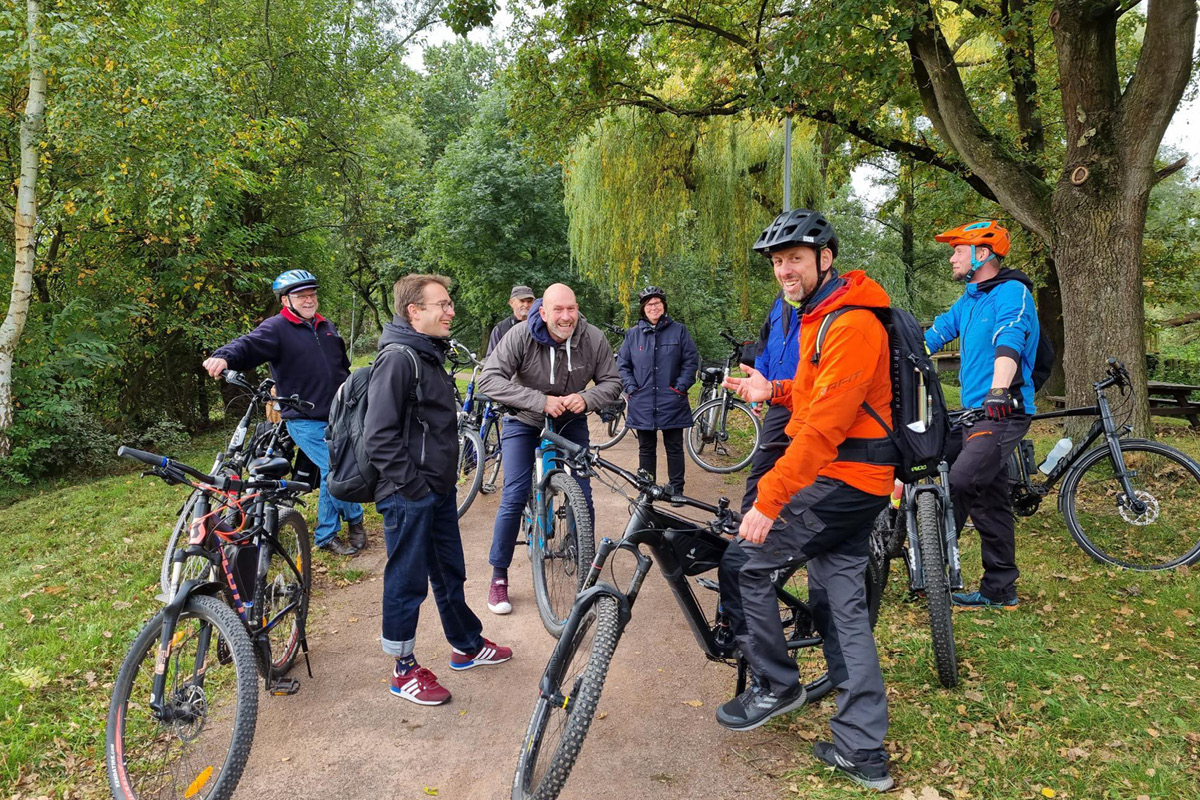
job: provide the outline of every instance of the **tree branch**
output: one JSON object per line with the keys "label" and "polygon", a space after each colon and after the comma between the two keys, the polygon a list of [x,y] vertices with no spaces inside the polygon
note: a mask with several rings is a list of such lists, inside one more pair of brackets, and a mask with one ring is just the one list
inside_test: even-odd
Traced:
{"label": "tree branch", "polygon": [[1157,323],[1161,327],[1166,327],[1173,328],[1191,324],[1196,322],[1200,322],[1200,312],[1194,312],[1175,318],[1162,321]]}
{"label": "tree branch", "polygon": [[1150,0],[1144,36],[1136,68],[1118,104],[1118,131],[1122,139],[1130,143],[1135,164],[1151,164],[1189,79],[1192,67],[1192,54],[1197,18],[1197,7],[1194,0]]}
{"label": "tree branch", "polygon": [[[1044,130],[1038,106],[1037,91],[1036,66],[1034,59],[1035,47],[1030,14],[1026,9],[1025,0],[1001,0],[1001,17],[1004,28],[1020,29],[1004,46],[1004,53],[1010,79],[1013,85],[1013,93],[1020,133],[1020,143],[1035,159],[1044,149]],[[1033,168],[1037,177],[1043,180],[1044,174],[1034,160]]]}
{"label": "tree branch", "polygon": [[1017,220],[1048,242],[1052,241],[1053,233],[1049,203],[1050,187],[1037,177],[1035,169],[1013,157],[1002,144],[982,123],[971,104],[940,27],[927,0],[917,0],[922,11],[915,19],[908,43],[917,82],[924,108],[938,134],[951,145],[968,168],[988,186],[991,197],[1010,210]]}
{"label": "tree branch", "polygon": [[1158,170],[1155,174],[1154,183],[1156,184],[1183,168],[1188,164],[1188,157],[1184,156],[1172,164],[1162,169]]}
{"label": "tree branch", "polygon": [[[644,0],[633,0],[632,5],[642,8],[660,16],[658,23],[676,24],[694,29],[707,31],[736,45],[748,51],[753,50],[754,44],[745,38],[710,23],[704,22],[691,15],[672,11]],[[642,24],[651,24],[647,21]]]}

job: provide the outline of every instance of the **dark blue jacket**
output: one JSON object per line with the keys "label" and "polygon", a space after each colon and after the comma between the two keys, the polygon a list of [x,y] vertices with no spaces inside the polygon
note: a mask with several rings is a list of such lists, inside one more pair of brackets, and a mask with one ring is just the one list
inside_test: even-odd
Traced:
{"label": "dark blue jacket", "polygon": [[628,397],[627,419],[629,427],[638,430],[654,430],[683,428],[692,426],[691,411],[686,392],[695,383],[699,360],[698,350],[685,326],[664,315],[654,327],[645,318],[628,330],[617,358],[623,388]]}
{"label": "dark blue jacket", "polygon": [[268,362],[280,396],[298,395],[300,399],[313,403],[315,408],[305,413],[283,407],[282,414],[285,418],[302,418],[327,421],[331,402],[337,390],[349,375],[349,362],[345,344],[332,323],[318,314],[311,322],[307,322],[287,309],[267,319],[251,332],[217,349],[212,356],[226,360],[230,369],[241,371],[253,369]]}
{"label": "dark blue jacket", "polygon": [[758,342],[758,349],[753,366],[769,380],[790,380],[795,378],[799,357],[799,338],[798,331],[799,321],[796,309],[787,303],[780,292],[762,328]]}

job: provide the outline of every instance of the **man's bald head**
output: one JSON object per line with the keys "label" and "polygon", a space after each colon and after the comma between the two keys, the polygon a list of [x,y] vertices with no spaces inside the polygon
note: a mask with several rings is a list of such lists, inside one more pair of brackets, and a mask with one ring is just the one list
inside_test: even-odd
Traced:
{"label": "man's bald head", "polygon": [[556,283],[547,287],[543,295],[542,302],[539,312],[551,336],[559,342],[564,342],[570,338],[574,331],[579,319],[579,313],[575,294],[569,286],[561,283]]}

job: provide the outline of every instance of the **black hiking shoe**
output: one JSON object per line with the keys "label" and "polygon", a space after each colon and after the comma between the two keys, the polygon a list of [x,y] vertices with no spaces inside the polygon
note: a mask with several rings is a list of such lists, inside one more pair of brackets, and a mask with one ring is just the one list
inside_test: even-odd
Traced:
{"label": "black hiking shoe", "polygon": [[844,774],[854,782],[864,787],[880,792],[886,792],[895,786],[894,779],[890,776],[886,760],[879,762],[857,763],[851,761],[838,752],[832,743],[818,740],[813,747],[813,752],[818,760]]}
{"label": "black hiking shoe", "polygon": [[348,527],[348,545],[357,551],[361,551],[367,547],[367,533],[361,520],[354,523],[350,523]]}
{"label": "black hiking shoe", "polygon": [[806,691],[800,684],[780,695],[773,694],[768,688],[759,685],[757,681],[752,681],[744,692],[723,704],[716,711],[717,722],[724,727],[736,731],[747,731],[760,727],[772,718],[797,709],[803,706],[806,700]]}
{"label": "black hiking shoe", "polygon": [[336,535],[326,542],[318,545],[319,549],[341,556],[355,556],[359,551],[342,540],[340,536]]}

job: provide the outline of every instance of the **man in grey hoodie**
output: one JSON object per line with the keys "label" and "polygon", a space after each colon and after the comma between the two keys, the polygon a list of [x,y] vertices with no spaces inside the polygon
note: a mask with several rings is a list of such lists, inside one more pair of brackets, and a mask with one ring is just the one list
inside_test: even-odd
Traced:
{"label": "man in grey hoodie", "polygon": [[[487,602],[492,613],[507,614],[513,610],[508,595],[508,568],[511,562],[520,521],[531,487],[535,452],[546,415],[555,419],[555,432],[583,446],[589,443],[586,413],[615,402],[621,394],[621,381],[612,351],[603,333],[580,315],[574,292],[565,284],[552,284],[533,305],[525,323],[514,327],[488,356],[479,381],[480,393],[519,412],[505,419],[501,435],[504,487],[494,526],[490,563],[493,571]],[[589,480],[579,479],[591,513],[592,503]]]}

